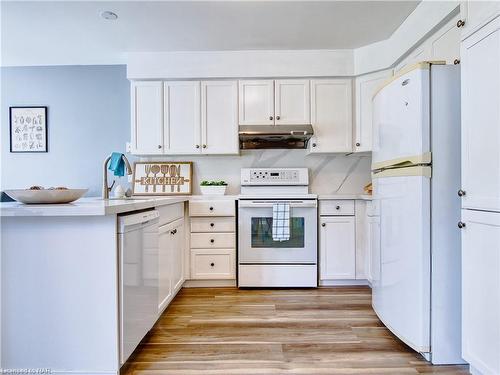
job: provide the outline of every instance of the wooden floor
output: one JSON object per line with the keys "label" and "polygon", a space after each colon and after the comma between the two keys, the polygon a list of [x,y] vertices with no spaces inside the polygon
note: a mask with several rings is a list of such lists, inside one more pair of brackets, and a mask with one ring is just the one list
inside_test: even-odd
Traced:
{"label": "wooden floor", "polygon": [[372,374],[442,374],[468,374],[466,366],[432,366],[394,337],[380,322],[371,307],[371,290],[366,287],[339,287],[333,288],[298,290],[240,290],[233,288],[207,289],[195,288],[182,290],[122,370],[122,374],[130,375],[191,374]]}

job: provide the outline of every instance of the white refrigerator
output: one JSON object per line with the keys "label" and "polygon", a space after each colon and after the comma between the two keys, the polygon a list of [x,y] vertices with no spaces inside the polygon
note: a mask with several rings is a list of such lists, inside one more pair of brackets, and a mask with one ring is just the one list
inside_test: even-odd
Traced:
{"label": "white refrigerator", "polygon": [[456,227],[460,217],[460,200],[456,193],[460,186],[460,72],[458,66],[421,63],[395,76],[380,89],[373,98],[373,136],[372,172],[374,191],[374,207],[380,223],[379,244],[372,247],[378,252],[372,256],[377,262],[373,284],[373,307],[382,322],[399,338],[434,364],[454,364],[463,363],[461,356],[461,271],[460,230]]}

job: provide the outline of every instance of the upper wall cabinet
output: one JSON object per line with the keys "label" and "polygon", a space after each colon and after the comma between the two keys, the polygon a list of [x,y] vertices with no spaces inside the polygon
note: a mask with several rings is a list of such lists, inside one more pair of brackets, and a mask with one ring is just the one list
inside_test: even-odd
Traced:
{"label": "upper wall cabinet", "polygon": [[462,208],[495,211],[500,211],[500,108],[500,18],[491,22],[462,42],[461,92],[462,98],[462,190],[466,192],[462,196]]}
{"label": "upper wall cabinet", "polygon": [[274,80],[246,80],[244,81],[239,81],[239,125],[274,125]]}
{"label": "upper wall cabinet", "polygon": [[309,80],[292,79],[290,80],[243,80],[239,81],[239,125],[297,125],[310,123],[310,115]]}
{"label": "upper wall cabinet", "polygon": [[321,79],[311,81],[311,123],[314,130],[314,134],[309,143],[309,151],[312,153],[321,153],[352,152],[352,83],[350,79]]}
{"label": "upper wall cabinet", "polygon": [[422,61],[446,61],[447,64],[453,64],[459,62],[460,58],[460,29],[457,25],[457,23],[461,18],[457,15],[438,30],[425,41],[409,53],[409,55],[396,65],[395,72],[398,72],[406,67]]}
{"label": "upper wall cabinet", "polygon": [[355,107],[354,152],[365,152],[372,151],[372,100],[374,95],[384,82],[392,76],[392,68],[391,70],[383,71],[371,74],[360,76],[355,79]]}
{"label": "upper wall cabinet", "polygon": [[147,81],[145,82],[132,82],[131,89],[131,112],[132,120],[131,143],[132,153],[137,154],[163,154],[163,82],[159,81]]}
{"label": "upper wall cabinet", "polygon": [[239,152],[238,133],[238,90],[236,81],[204,81],[201,84],[202,111],[201,109],[202,149],[203,153],[208,154],[236,154]]}
{"label": "upper wall cabinet", "polygon": [[152,155],[163,154],[170,155],[193,154],[235,154],[239,152],[238,146],[237,99],[237,81],[170,81],[166,82],[154,81],[134,81],[132,85],[132,153],[140,155]]}
{"label": "upper wall cabinet", "polygon": [[310,85],[309,80],[275,80],[275,125],[281,125],[310,124]]}
{"label": "upper wall cabinet", "polygon": [[500,15],[500,1],[468,1],[462,1],[460,7],[461,35],[462,39],[466,38],[499,15]]}
{"label": "upper wall cabinet", "polygon": [[192,154],[201,152],[200,105],[200,81],[179,81],[177,82],[164,82],[164,117],[165,121],[164,138],[165,152],[175,154]]}

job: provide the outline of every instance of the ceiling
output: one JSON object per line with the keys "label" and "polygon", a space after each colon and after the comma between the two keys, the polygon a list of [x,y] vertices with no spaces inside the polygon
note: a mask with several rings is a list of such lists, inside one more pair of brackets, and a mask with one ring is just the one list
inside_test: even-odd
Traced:
{"label": "ceiling", "polygon": [[[233,50],[271,50],[352,49],[388,38],[415,8],[420,1],[181,1],[30,1],[1,1],[2,65],[112,64],[122,62],[126,52]],[[100,17],[100,13],[107,10],[115,12],[119,18],[113,22]]]}

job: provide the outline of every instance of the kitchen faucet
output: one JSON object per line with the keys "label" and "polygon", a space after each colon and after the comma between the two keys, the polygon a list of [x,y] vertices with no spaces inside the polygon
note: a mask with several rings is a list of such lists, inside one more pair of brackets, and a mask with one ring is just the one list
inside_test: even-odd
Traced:
{"label": "kitchen faucet", "polygon": [[[113,187],[115,183],[115,181],[113,181],[112,185],[108,187],[108,183],[107,176],[108,173],[107,166],[112,156],[110,154],[105,160],[103,164],[103,184],[102,195],[103,199],[109,199],[109,193]],[[122,155],[122,158],[126,166],[127,174],[128,175],[132,175],[132,169],[128,160],[125,156],[126,155]]]}

